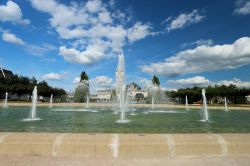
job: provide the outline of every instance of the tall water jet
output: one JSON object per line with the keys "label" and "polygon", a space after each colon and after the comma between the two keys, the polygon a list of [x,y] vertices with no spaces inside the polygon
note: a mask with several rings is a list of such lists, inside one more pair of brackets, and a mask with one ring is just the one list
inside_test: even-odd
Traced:
{"label": "tall water jet", "polygon": [[152,95],[151,104],[151,109],[154,109],[154,105],[155,101],[154,97]]}
{"label": "tall water jet", "polygon": [[37,103],[37,97],[38,99],[37,90],[37,86],[35,86],[33,91],[32,94],[32,106],[30,116],[28,119],[24,119],[23,121],[32,121],[41,120],[41,119],[37,117],[36,113],[37,109],[36,111]]}
{"label": "tall water jet", "polygon": [[208,122],[209,120],[208,111],[207,106],[207,102],[205,93],[206,93],[205,89],[202,89],[202,96],[203,102],[203,106],[202,111],[203,109],[203,115],[204,119],[202,121]]}
{"label": "tall water jet", "polygon": [[128,105],[127,100],[127,93],[126,89],[124,75],[125,77],[125,70],[124,55],[120,54],[118,60],[118,64],[116,72],[116,90],[117,100],[118,110],[116,111],[120,112],[120,119],[116,122],[119,123],[125,123],[130,122],[126,119],[127,105]]}
{"label": "tall water jet", "polygon": [[8,103],[8,92],[5,93],[5,98],[3,106],[3,108],[7,108],[8,106],[7,101]]}
{"label": "tall water jet", "polygon": [[4,78],[6,78],[6,76],[4,72],[3,68],[1,68],[1,71]]}
{"label": "tall water jet", "polygon": [[51,94],[50,101],[49,108],[52,108],[53,104],[53,94]]}
{"label": "tall water jet", "polygon": [[86,108],[89,108],[89,95],[87,95],[86,100]]}
{"label": "tall water jet", "polygon": [[185,97],[185,108],[187,112],[189,110],[188,101],[187,94]]}
{"label": "tall water jet", "polygon": [[33,91],[32,100],[32,104],[31,115],[31,119],[36,119],[36,113],[37,99],[37,86],[35,86]]}
{"label": "tall water jet", "polygon": [[228,111],[227,98],[226,97],[224,99],[225,109],[226,113]]}

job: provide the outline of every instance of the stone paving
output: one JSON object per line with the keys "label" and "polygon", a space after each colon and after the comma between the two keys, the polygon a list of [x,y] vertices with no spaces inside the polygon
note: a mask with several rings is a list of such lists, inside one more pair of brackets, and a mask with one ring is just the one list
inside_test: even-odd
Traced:
{"label": "stone paving", "polygon": [[76,134],[64,133],[0,133],[0,155],[33,155],[56,156],[73,156],[87,158],[101,158],[110,159],[114,158],[121,159],[150,159],[184,157],[198,157],[243,156],[250,156],[250,134],[82,134],[74,133]]}

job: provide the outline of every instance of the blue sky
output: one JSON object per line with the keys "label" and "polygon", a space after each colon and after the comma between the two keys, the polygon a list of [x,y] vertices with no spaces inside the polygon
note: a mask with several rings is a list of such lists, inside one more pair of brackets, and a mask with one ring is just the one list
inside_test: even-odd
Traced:
{"label": "blue sky", "polygon": [[250,0],[191,0],[187,1],[179,0],[150,0],[144,1],[122,0],[94,0],[78,1],[48,0],[44,1],[36,0],[15,0],[11,1],[1,0],[0,5],[0,65],[19,74],[27,76],[34,76],[39,80],[46,80],[51,85],[71,90],[75,89],[78,74],[84,70],[89,74],[93,86],[111,86],[115,81],[115,71],[117,63],[117,56],[122,52],[125,57],[127,82],[135,81],[144,86],[148,84],[154,73],[159,77],[163,88],[172,89],[197,85],[202,86],[233,83],[241,87],[250,87]]}

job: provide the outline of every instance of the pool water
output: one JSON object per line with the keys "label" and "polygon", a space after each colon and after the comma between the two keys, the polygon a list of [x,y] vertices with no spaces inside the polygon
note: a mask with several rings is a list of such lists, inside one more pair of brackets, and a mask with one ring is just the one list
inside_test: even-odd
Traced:
{"label": "pool water", "polygon": [[131,115],[127,112],[127,118],[131,122],[124,124],[115,123],[119,118],[119,114],[113,114],[113,111],[109,109],[90,108],[86,110],[81,110],[80,108],[70,107],[55,107],[51,108],[45,107],[37,107],[37,116],[42,120],[36,121],[23,121],[23,119],[28,119],[30,112],[30,107],[10,107],[6,109],[0,107],[0,132],[38,132],[83,133],[250,133],[250,112],[241,110],[225,112],[221,110],[210,110],[209,113],[210,122],[201,122],[202,118],[199,110],[192,110],[186,111],[183,109],[155,109],[155,110],[143,108],[132,108],[133,112],[137,115]]}

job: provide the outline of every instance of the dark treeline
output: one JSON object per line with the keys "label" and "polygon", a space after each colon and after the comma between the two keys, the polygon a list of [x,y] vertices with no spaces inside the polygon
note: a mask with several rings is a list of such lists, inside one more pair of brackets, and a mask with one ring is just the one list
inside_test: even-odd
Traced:
{"label": "dark treeline", "polygon": [[[224,97],[226,97],[229,103],[236,104],[245,104],[246,102],[246,96],[250,95],[250,88],[239,88],[235,86],[237,85],[233,85],[225,86],[227,85],[222,85],[220,86],[217,85],[213,86],[209,86],[205,88],[206,90],[206,96],[209,103],[213,102],[211,103],[222,103]],[[185,97],[187,94],[189,102],[190,103],[192,103],[201,101],[201,92],[202,88],[200,87],[194,87],[192,88],[180,89],[179,88],[177,92],[171,91],[173,92],[167,92],[167,95],[172,98],[179,99],[180,104],[185,102]]]}
{"label": "dark treeline", "polygon": [[46,97],[50,97],[51,93],[55,97],[61,98],[65,96],[66,94],[65,90],[57,88],[54,88],[48,85],[46,81],[43,81],[39,82],[33,77],[31,78],[23,76],[15,75],[10,71],[6,70],[4,70],[5,74],[6,74],[6,78],[3,77],[3,75],[0,75],[0,92],[1,98],[3,98],[5,94],[5,92],[8,92],[10,96],[11,95],[15,95],[17,96],[17,100],[20,100],[22,96],[27,96],[26,100],[31,100],[32,92],[34,88],[34,86],[37,86],[38,90],[38,95],[41,96]]}

